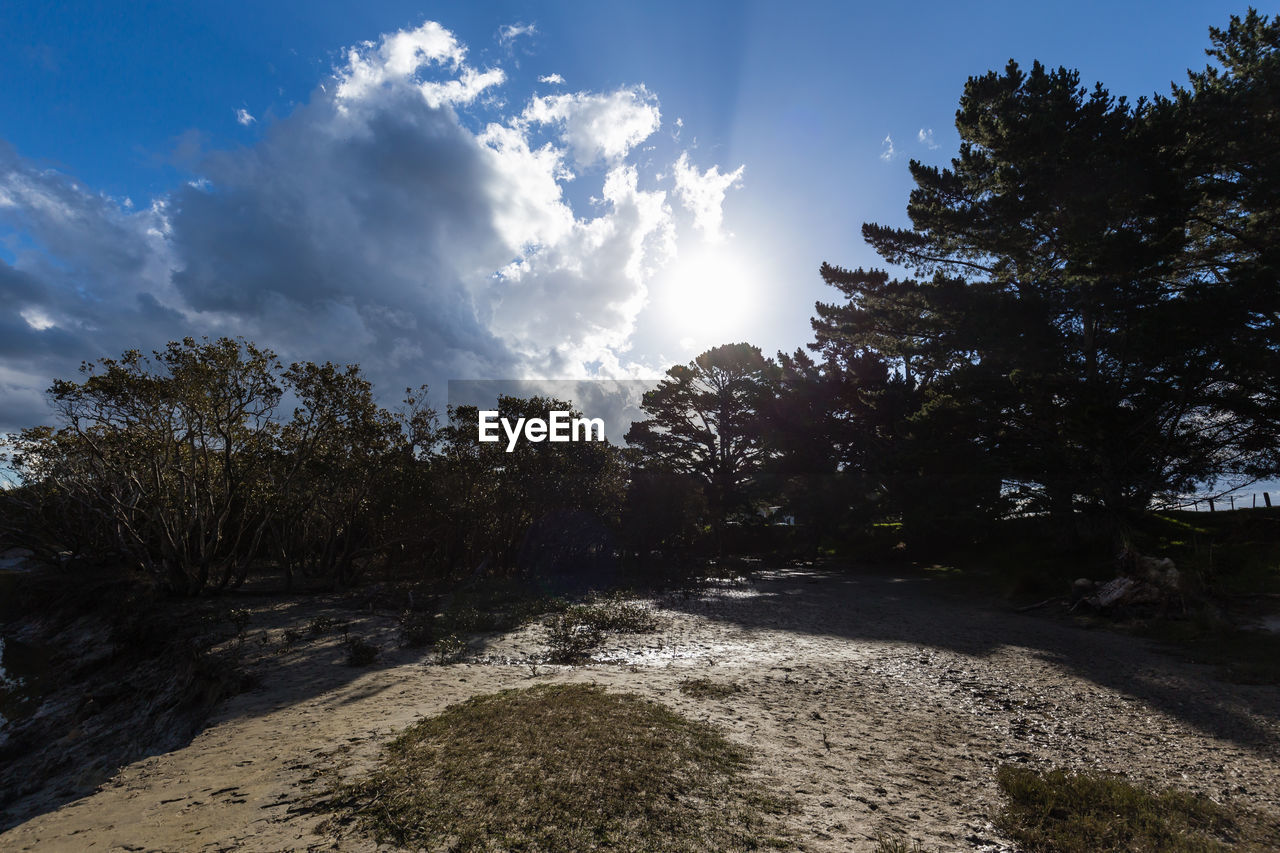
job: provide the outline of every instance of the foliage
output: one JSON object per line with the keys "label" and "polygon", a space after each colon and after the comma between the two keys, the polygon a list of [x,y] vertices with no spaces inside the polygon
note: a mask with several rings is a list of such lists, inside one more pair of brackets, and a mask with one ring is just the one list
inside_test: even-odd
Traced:
{"label": "foliage", "polygon": [[886,271],[823,266],[822,274],[848,301],[818,306],[816,347],[832,358],[874,352],[889,360],[916,402],[907,408],[903,440],[893,448],[900,489],[919,471],[924,485],[958,506],[998,508],[1002,493],[1067,519],[1079,508],[1120,520],[1154,500],[1228,475],[1259,476],[1277,471],[1274,435],[1276,392],[1276,209],[1280,180],[1275,151],[1259,141],[1275,134],[1274,94],[1280,82],[1280,25],[1253,12],[1212,35],[1218,67],[1191,76],[1191,87],[1151,102],[1114,99],[1101,85],[1085,90],[1074,70],[1008,67],[967,81],[957,114],[961,150],[946,169],[913,161],[908,230],[867,224],[862,235],[887,262],[910,270],[914,278],[892,279]]}
{"label": "foliage", "polygon": [[[466,565],[487,564],[498,568],[525,567],[540,573],[588,571],[610,557],[625,487],[625,468],[620,450],[607,442],[561,443],[522,441],[509,453],[503,443],[479,442],[477,407],[465,406],[450,410],[450,423],[440,431],[440,454],[436,465],[442,491],[450,499],[438,507],[449,535],[446,545],[449,562]],[[545,397],[519,398],[504,396],[497,401],[498,416],[514,422],[520,418],[547,418],[551,411],[568,411],[574,419],[582,416],[566,402]]]}

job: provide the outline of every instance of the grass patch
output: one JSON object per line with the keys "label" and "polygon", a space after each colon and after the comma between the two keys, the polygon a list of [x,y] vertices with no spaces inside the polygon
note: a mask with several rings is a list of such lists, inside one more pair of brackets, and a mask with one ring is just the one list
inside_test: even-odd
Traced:
{"label": "grass patch", "polygon": [[519,850],[573,853],[584,850],[653,851],[753,850],[763,847],[786,847],[777,815],[791,807],[744,778],[749,756],[709,725],[689,720],[654,702],[585,685],[550,685],[471,698],[415,725],[389,744],[379,768],[369,777],[341,787],[334,801],[342,810],[338,819],[353,822],[378,840],[414,849],[462,851]]}
{"label": "grass patch", "polygon": [[1114,775],[1070,774],[1060,769],[1043,773],[1006,764],[998,769],[997,780],[1010,801],[997,820],[997,826],[1027,850],[1047,853],[1209,853],[1231,850],[1264,850],[1254,842],[1266,837],[1251,816],[1186,792],[1170,789],[1153,794]]}
{"label": "grass patch", "polygon": [[741,691],[741,687],[735,683],[716,682],[703,677],[699,678],[682,680],[679,684],[680,691],[686,695],[697,698],[723,699]]}

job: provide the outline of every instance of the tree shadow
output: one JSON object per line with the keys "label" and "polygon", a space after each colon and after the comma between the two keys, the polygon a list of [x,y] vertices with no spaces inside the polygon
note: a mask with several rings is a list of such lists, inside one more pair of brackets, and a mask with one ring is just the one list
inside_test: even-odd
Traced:
{"label": "tree shadow", "polygon": [[791,569],[759,573],[754,596],[718,596],[711,606],[699,595],[675,599],[666,606],[744,628],[841,637],[846,640],[898,644],[950,651],[982,662],[1008,646],[1025,648],[1042,661],[1182,721],[1209,736],[1273,755],[1280,755],[1280,687],[1231,684],[1216,680],[1212,667],[1189,663],[1157,650],[1153,643],[1107,630],[1084,628],[1072,622],[1028,613],[1018,613],[947,589],[944,583],[915,570],[865,569],[845,572]]}

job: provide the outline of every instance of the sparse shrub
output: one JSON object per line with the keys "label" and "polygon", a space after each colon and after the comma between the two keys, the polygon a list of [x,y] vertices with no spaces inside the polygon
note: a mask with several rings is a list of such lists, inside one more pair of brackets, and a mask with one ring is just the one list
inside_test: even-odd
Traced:
{"label": "sparse shrub", "polygon": [[359,637],[348,637],[344,644],[347,650],[346,664],[353,667],[371,665],[377,658],[380,651],[377,646]]}
{"label": "sparse shrub", "polygon": [[441,614],[442,629],[449,632],[461,634],[492,630],[498,625],[498,621],[492,613],[482,611],[473,606],[462,606],[450,609]]}
{"label": "sparse shrub", "polygon": [[603,632],[594,623],[577,618],[574,607],[570,610],[552,617],[547,623],[548,643],[550,648],[549,659],[555,663],[574,663],[580,661],[592,650],[599,646],[603,638]]}
{"label": "sparse shrub", "polygon": [[595,596],[587,603],[566,606],[563,611],[552,616],[546,623],[550,650],[550,661],[558,663],[572,663],[580,660],[601,643],[607,632],[644,633],[656,630],[659,622],[650,609],[627,598],[624,594],[616,592],[603,596]]}
{"label": "sparse shrub", "polygon": [[439,665],[444,665],[458,659],[467,648],[466,642],[454,634],[449,634],[436,641],[435,648]]}
{"label": "sparse shrub", "polygon": [[311,636],[318,636],[332,631],[340,627],[345,628],[347,623],[328,616],[318,616],[309,623],[307,630]]}
{"label": "sparse shrub", "polygon": [[429,612],[413,611],[406,611],[402,616],[399,623],[400,635],[402,645],[409,648],[420,648],[430,645],[435,637],[435,616]]}
{"label": "sparse shrub", "polygon": [[227,611],[226,618],[235,629],[237,638],[243,640],[245,635],[246,630],[251,620],[251,611],[243,608],[238,608]]}

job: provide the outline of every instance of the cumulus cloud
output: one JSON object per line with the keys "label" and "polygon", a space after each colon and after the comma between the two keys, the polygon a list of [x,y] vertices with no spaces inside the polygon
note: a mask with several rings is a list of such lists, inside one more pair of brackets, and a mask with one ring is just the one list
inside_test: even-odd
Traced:
{"label": "cumulus cloud", "polygon": [[626,156],[634,147],[657,131],[660,126],[660,112],[657,99],[641,85],[604,94],[577,93],[548,96],[533,99],[524,110],[522,118],[528,123],[551,125],[559,129],[562,142],[567,145],[578,165],[589,166],[601,161],[616,161]]}
{"label": "cumulus cloud", "polygon": [[538,81],[542,83],[562,85],[566,82],[561,75],[557,73],[554,73],[538,77]]}
{"label": "cumulus cloud", "polygon": [[[78,363],[134,347],[148,349],[185,335],[241,335],[277,350],[283,358],[358,362],[366,368],[388,403],[401,388],[427,381],[440,392],[448,378],[624,375],[635,370],[625,354],[652,277],[673,255],[679,227],[668,195],[628,155],[660,126],[659,102],[643,87],[533,99],[506,117],[464,112],[480,93],[505,84],[501,69],[475,70],[454,34],[431,22],[352,47],[334,73],[334,85],[317,87],[309,102],[273,122],[252,146],[201,153],[192,176],[148,204],[134,206],[94,191],[68,175],[37,166],[0,141],[0,228],[9,231],[0,259],[0,432],[47,418],[41,392],[55,376],[73,376]],[[743,172],[698,171],[683,157],[674,192],[704,234],[719,233],[722,197]],[[563,193],[575,165],[604,164],[590,190],[599,202],[576,211]]]}
{"label": "cumulus cloud", "polygon": [[745,166],[740,166],[730,173],[721,173],[718,166],[714,165],[702,172],[690,164],[687,152],[682,154],[674,167],[675,191],[683,206],[693,215],[695,226],[701,231],[708,242],[720,242],[724,237],[722,231],[723,203],[727,190],[741,184]]}
{"label": "cumulus cloud", "polygon": [[[498,69],[479,72],[464,64],[467,50],[453,34],[435,22],[428,21],[414,30],[405,30],[383,36],[380,43],[366,42],[348,51],[346,66],[338,72],[337,98],[345,105],[377,100],[376,91],[381,88],[397,89],[407,84],[417,84],[431,107],[438,107],[450,103],[469,103],[483,89],[503,82],[505,75]],[[418,79],[434,66],[462,72],[460,77],[443,82]]]}
{"label": "cumulus cloud", "polygon": [[893,160],[897,155],[891,135],[887,135],[882,143],[882,150],[879,156],[881,160],[888,162]]}
{"label": "cumulus cloud", "polygon": [[934,133],[932,129],[927,129],[921,128],[918,132],[917,137],[919,142],[923,144],[930,150],[936,150],[939,146],[934,140]]}
{"label": "cumulus cloud", "polygon": [[256,118],[245,109],[241,108],[236,110],[236,121],[243,126],[247,126],[256,122]]}

